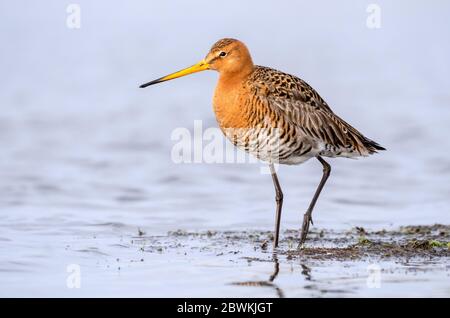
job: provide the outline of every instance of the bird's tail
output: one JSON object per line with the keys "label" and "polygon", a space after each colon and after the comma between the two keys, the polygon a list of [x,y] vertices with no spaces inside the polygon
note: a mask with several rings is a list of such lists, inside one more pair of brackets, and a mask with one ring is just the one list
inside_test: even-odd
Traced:
{"label": "bird's tail", "polygon": [[376,142],[368,138],[364,137],[363,136],[363,141],[362,139],[363,144],[367,150],[369,154],[377,153],[378,151],[387,150]]}

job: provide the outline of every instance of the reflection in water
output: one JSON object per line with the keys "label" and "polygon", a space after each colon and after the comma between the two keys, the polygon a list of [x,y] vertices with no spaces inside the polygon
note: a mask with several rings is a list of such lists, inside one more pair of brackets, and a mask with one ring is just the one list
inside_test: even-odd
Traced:
{"label": "reflection in water", "polygon": [[311,281],[311,268],[310,268],[307,266],[303,264],[300,264],[302,268],[302,270],[301,274],[304,275],[306,280]]}
{"label": "reflection in water", "polygon": [[279,298],[283,298],[285,297],[284,293],[281,288],[274,284],[274,281],[277,277],[279,273],[279,261],[276,253],[272,253],[272,260],[274,265],[274,269],[272,273],[267,281],[255,281],[237,282],[233,282],[232,285],[244,286],[261,287],[268,287],[273,288],[276,292],[276,293]]}
{"label": "reflection in water", "polygon": [[[274,283],[275,280],[278,276],[280,270],[280,266],[277,253],[275,251],[272,255],[272,261],[274,265],[273,273],[272,273],[267,281],[253,281],[237,282],[233,282],[232,285],[244,286],[261,287],[269,287],[275,289],[276,293],[279,298],[284,298],[285,296],[284,292],[278,285]],[[306,281],[313,281],[311,274],[311,268],[304,264],[300,264],[302,269],[301,273],[305,278]],[[307,289],[311,289],[313,285],[309,285],[304,287]]]}

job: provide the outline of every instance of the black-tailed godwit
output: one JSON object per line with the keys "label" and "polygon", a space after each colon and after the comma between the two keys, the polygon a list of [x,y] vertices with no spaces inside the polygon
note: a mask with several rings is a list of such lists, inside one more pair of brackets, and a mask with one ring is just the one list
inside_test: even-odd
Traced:
{"label": "black-tailed godwit", "polygon": [[142,88],[204,70],[216,70],[220,74],[213,98],[214,111],[219,125],[226,136],[237,146],[254,155],[258,158],[269,163],[276,194],[276,211],[274,247],[278,246],[283,194],[275,169],[274,163],[291,165],[300,164],[311,158],[316,158],[323,165],[323,175],[310,204],[304,215],[299,246],[304,244],[312,219],[312,212],[322,189],[330,174],[331,167],[322,157],[346,157],[350,158],[369,155],[385,149],[377,143],[367,138],[335,114],[328,105],[313,88],[300,78],[271,68],[254,65],[250,54],[245,44],[238,40],[228,38],[217,41],[202,61],[190,67],[139,86]]}

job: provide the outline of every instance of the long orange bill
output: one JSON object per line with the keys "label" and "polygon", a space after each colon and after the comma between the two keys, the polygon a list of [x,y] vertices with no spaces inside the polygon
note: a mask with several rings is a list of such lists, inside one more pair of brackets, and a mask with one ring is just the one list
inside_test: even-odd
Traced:
{"label": "long orange bill", "polygon": [[198,63],[192,66],[174,73],[168,75],[149,82],[141,85],[140,88],[144,88],[155,84],[170,80],[184,76],[209,69],[209,64],[203,60]]}

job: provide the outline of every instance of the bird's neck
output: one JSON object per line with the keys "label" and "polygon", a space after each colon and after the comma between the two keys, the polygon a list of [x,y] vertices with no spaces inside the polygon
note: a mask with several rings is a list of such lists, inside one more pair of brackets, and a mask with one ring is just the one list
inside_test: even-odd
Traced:
{"label": "bird's neck", "polygon": [[213,102],[214,110],[218,123],[221,128],[241,128],[249,126],[246,120],[246,110],[242,108],[242,104],[240,101],[245,90],[245,83],[254,69],[252,65],[252,68],[244,69],[237,73],[221,72],[219,78],[215,91]]}

